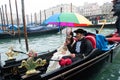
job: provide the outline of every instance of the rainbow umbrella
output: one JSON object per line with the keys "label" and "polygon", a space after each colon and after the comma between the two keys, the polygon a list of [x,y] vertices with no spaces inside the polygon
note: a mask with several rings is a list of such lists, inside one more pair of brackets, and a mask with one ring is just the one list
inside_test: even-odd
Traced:
{"label": "rainbow umbrella", "polygon": [[62,12],[64,13],[58,13],[51,16],[46,20],[42,23],[47,24],[53,24],[59,26],[67,26],[71,27],[84,26],[88,26],[93,24],[88,20],[88,19],[81,15],[76,13],[66,12]]}

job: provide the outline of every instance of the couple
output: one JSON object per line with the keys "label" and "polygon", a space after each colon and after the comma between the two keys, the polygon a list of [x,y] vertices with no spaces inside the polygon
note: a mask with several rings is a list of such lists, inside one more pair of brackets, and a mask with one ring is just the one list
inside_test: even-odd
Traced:
{"label": "couple", "polygon": [[[67,46],[69,51],[70,51],[71,55],[71,57],[74,59],[72,60],[76,59],[75,60],[79,58],[82,58],[88,55],[93,49],[92,43],[87,39],[85,37],[87,34],[88,33],[84,30],[82,29],[78,29],[73,32],[76,33],[75,40],[72,42],[67,39],[66,40],[65,46],[66,45]],[[72,40],[73,37],[74,36],[70,36]]]}
{"label": "couple", "polygon": [[[90,53],[93,49],[91,42],[85,38],[85,35],[88,33],[84,30],[82,29],[78,29],[74,31],[76,34],[75,40],[73,37],[73,33],[69,33],[71,34],[67,35],[66,40],[64,44],[65,45],[63,45],[58,49],[56,53],[55,52],[51,59],[55,59],[59,60],[63,58],[61,57],[67,56],[71,57],[72,61],[75,61],[84,57],[88,55],[88,53]],[[50,61],[48,68],[47,67],[47,72],[57,69],[61,67],[61,66],[58,64],[62,62],[54,61]],[[70,64],[71,62],[68,58],[66,62]]]}

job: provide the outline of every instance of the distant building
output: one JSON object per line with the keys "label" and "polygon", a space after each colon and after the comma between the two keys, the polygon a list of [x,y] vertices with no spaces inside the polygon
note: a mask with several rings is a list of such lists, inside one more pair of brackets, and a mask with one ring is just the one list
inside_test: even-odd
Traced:
{"label": "distant building", "polygon": [[[63,4],[52,7],[43,11],[41,11],[41,15],[40,17],[40,13],[31,13],[33,14],[29,15],[25,14],[27,15],[26,18],[26,24],[33,24],[31,23],[39,24],[41,23],[46,19],[52,15],[56,13],[67,12],[71,12],[78,13],[84,16],[85,16],[95,24],[97,24],[97,21],[96,20],[104,19],[108,19],[113,21],[117,18],[111,18],[113,14],[113,12],[111,12],[113,6],[112,3],[108,3],[108,2],[100,6],[98,3],[84,3],[84,5],[82,6],[77,7],[71,4]],[[17,18],[15,14],[13,14],[13,20],[14,24],[17,24]],[[8,19],[10,25],[11,23],[11,18],[10,14],[8,14]],[[19,18],[20,22],[18,23],[22,24],[22,15],[19,15]],[[0,18],[0,25],[1,23],[1,16]],[[6,17],[5,15],[5,19],[6,21]],[[36,16],[34,15],[36,14]]]}
{"label": "distant building", "polygon": [[79,12],[80,14],[85,16],[90,20],[91,20],[93,24],[98,24],[98,21],[104,19],[105,19],[110,22],[113,22],[117,19],[115,18],[110,18],[113,17],[113,12],[111,12],[111,11],[113,7],[112,3],[107,2],[105,3],[104,4],[100,6],[100,5],[97,4],[99,3],[84,3],[84,5],[79,7],[77,8],[79,8]]}
{"label": "distant building", "polygon": [[[51,16],[56,13],[67,12],[72,12],[70,11],[77,13],[78,13],[79,10],[77,9],[79,8],[73,5],[71,7],[71,4],[60,4],[62,5],[58,5],[45,10],[46,12],[46,18],[50,17]],[[43,10],[42,12],[42,18],[41,16],[42,22],[45,20],[45,15]],[[41,15],[37,14],[38,17],[41,17],[39,16]],[[38,20],[40,20],[39,18]]]}
{"label": "distant building", "polygon": [[98,3],[84,3],[84,6],[81,7],[80,5],[79,9],[79,13],[85,16],[89,16],[103,14],[101,12],[100,5],[99,7]]}

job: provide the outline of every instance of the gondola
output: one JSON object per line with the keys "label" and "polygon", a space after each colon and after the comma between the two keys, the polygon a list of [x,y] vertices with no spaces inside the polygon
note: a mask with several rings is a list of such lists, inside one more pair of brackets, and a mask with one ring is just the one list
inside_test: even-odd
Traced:
{"label": "gondola", "polygon": [[[103,24],[96,24],[92,25],[86,26],[82,26],[80,27],[89,28],[101,28],[101,27]],[[104,24],[104,27],[105,28],[115,28],[115,24]]]}
{"label": "gondola", "polygon": [[[39,28],[34,27],[34,31],[33,29],[32,31],[33,27],[32,29],[30,28],[27,29],[27,31],[28,37],[37,36],[47,34],[51,34],[59,32],[60,30],[59,31],[59,27],[49,27],[43,26],[45,27],[41,29]],[[13,38],[18,38],[19,35],[17,31],[12,34],[9,32],[5,31],[2,33],[0,33],[0,39],[4,39]],[[21,37],[24,37],[24,34],[23,29],[20,33]],[[61,29],[63,29],[63,27],[60,28]],[[36,29],[35,30],[35,28],[36,28]]]}
{"label": "gondola", "polygon": [[120,37],[118,33],[116,31],[115,33],[107,35],[107,37],[106,37],[108,41],[115,41],[120,42]]}
{"label": "gondola", "polygon": [[119,42],[111,42],[110,40],[109,44],[112,45],[111,49],[107,51],[102,51],[96,48],[90,53],[89,54],[89,55],[82,59],[78,60],[67,66],[62,67],[51,72],[46,73],[47,68],[49,64],[49,62],[52,56],[56,51],[57,50],[43,54],[36,57],[35,56],[35,60],[39,58],[46,59],[47,61],[47,62],[44,66],[40,67],[35,68],[40,72],[34,74],[25,76],[25,72],[28,71],[24,68],[19,68],[17,67],[21,65],[22,60],[17,61],[15,60],[6,62],[6,65],[1,66],[1,76],[2,80],[13,80],[11,79],[18,80],[75,80],[80,79],[84,80],[85,77],[86,79],[86,75],[90,75],[91,74],[91,70],[95,70],[95,69],[97,65],[101,65],[101,61],[103,64],[105,61],[110,59],[110,61],[112,61],[114,49],[115,51],[120,46]]}

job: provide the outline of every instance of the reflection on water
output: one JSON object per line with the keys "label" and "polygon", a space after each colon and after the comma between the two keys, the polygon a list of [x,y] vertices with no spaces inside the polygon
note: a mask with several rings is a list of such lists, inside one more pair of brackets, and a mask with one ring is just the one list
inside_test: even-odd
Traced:
{"label": "reflection on water", "polygon": [[[52,35],[45,35],[34,37],[30,37],[28,40],[29,45],[29,49],[32,49],[37,52],[44,52],[49,50],[50,51],[54,50],[55,49],[61,45],[65,39],[65,34],[54,34]],[[114,59],[113,63],[107,63],[107,65],[101,70],[100,71],[98,75],[97,75],[92,79],[90,80],[120,80],[120,63],[119,58],[120,60],[120,54]],[[13,46],[15,50],[26,52],[25,40],[22,37],[21,42],[21,43],[20,45],[18,39],[0,39],[0,51],[2,58],[1,56],[2,61],[2,65],[3,65],[5,60],[7,60],[7,58],[5,54],[8,50],[9,47],[12,46]],[[104,28],[101,33],[102,34],[106,35],[107,34],[111,33],[115,30],[113,29],[106,29]],[[25,55],[27,54],[17,54],[19,55],[15,56],[17,59],[18,60],[22,58],[28,57]],[[95,28],[85,28],[85,30],[95,33]],[[63,33],[65,31],[64,29]]]}
{"label": "reflection on water", "polygon": [[119,62],[120,56],[120,48],[118,48],[117,51],[114,51],[118,53],[116,54],[115,55],[112,63],[108,62],[106,64],[100,71],[98,75],[94,77],[96,78],[90,80],[95,80],[97,80],[95,79],[100,80],[120,80],[120,60]]}

